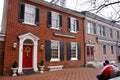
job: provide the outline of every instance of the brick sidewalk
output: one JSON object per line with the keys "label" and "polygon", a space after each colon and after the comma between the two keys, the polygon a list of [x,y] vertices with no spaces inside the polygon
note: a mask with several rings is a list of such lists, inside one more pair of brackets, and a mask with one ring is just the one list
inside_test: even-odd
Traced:
{"label": "brick sidewalk", "polygon": [[86,67],[88,68],[84,67],[80,67],[78,68],[67,68],[60,71],[46,71],[45,73],[41,74],[35,74],[20,76],[15,77],[9,76],[0,76],[0,80],[98,80],[96,78],[96,74],[101,70],[98,68],[90,68]]}

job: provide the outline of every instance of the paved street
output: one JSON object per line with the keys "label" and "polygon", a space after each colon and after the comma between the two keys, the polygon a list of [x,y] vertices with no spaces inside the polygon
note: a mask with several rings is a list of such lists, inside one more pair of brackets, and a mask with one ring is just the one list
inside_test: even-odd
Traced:
{"label": "paved street", "polygon": [[[39,74],[34,74],[19,76],[15,77],[9,76],[0,76],[0,80],[97,80],[96,75],[101,69],[102,68],[97,68],[83,67],[78,67],[74,68],[66,68],[62,70],[58,71],[47,71],[42,74],[38,73]],[[120,62],[119,64],[119,70],[120,68]]]}
{"label": "paved street", "polygon": [[98,73],[100,69],[98,68],[90,68],[82,67],[79,67],[75,68],[68,68],[58,71],[46,71],[45,73],[41,74],[33,74],[21,76],[14,77],[10,76],[0,76],[0,80],[97,80],[96,77],[97,72]]}

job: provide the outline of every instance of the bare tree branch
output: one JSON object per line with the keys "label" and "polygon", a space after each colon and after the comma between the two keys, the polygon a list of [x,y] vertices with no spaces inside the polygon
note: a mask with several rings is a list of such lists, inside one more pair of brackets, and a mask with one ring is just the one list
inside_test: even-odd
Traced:
{"label": "bare tree branch", "polygon": [[104,8],[108,6],[113,5],[119,3],[120,3],[120,1],[115,2],[106,4],[105,3],[101,5],[96,9],[94,9],[98,11],[95,13],[97,13]]}

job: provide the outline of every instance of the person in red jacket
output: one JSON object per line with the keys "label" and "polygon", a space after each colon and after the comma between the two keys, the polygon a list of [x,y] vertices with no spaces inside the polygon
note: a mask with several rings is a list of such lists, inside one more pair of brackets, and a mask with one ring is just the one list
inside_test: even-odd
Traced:
{"label": "person in red jacket", "polygon": [[109,78],[109,74],[114,72],[114,69],[112,65],[109,65],[109,61],[107,60],[105,60],[104,67],[101,71],[100,74],[97,75],[98,80],[107,80]]}

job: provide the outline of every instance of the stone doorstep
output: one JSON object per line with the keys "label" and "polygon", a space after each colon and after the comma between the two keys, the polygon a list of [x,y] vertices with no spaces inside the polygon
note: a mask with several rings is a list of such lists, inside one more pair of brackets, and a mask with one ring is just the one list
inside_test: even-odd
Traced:
{"label": "stone doorstep", "polygon": [[49,70],[49,71],[53,71],[62,70],[63,66],[64,65],[60,65],[56,66],[48,66]]}

